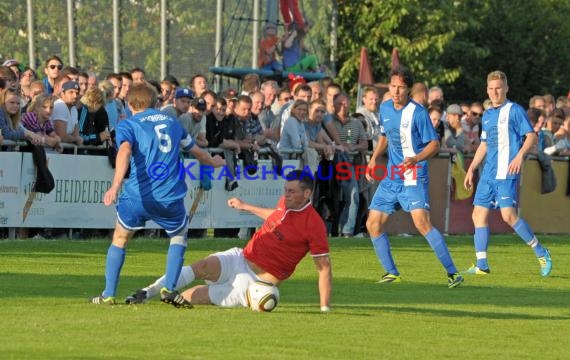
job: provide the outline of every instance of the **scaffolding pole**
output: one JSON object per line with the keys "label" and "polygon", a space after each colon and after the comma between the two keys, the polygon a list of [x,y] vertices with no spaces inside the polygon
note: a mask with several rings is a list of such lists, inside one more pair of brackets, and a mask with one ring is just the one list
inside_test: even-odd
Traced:
{"label": "scaffolding pole", "polygon": [[34,25],[32,0],[27,0],[27,11],[28,43],[28,47],[29,65],[34,71],[36,68],[36,58],[35,54],[34,33]]}
{"label": "scaffolding pole", "polygon": [[120,70],[120,58],[119,29],[120,31],[119,24],[119,0],[113,0],[113,5],[112,3],[113,9],[113,72],[117,74]]}
{"label": "scaffolding pole", "polygon": [[257,70],[258,66],[258,60],[259,48],[258,50],[259,42],[259,24],[258,19],[259,21],[260,5],[260,0],[254,0],[253,15],[253,23],[252,46],[252,68]]}
{"label": "scaffolding pole", "polygon": [[166,57],[167,57],[166,53],[167,49],[167,16],[166,18],[167,0],[161,0],[161,38],[160,55],[161,59],[160,76],[161,80],[165,78],[167,71],[167,61]]}
{"label": "scaffolding pole", "polygon": [[[223,7],[223,0],[217,0],[216,21],[216,27],[215,50],[215,67],[219,67],[222,62],[223,52],[222,35],[223,17],[222,19]],[[221,91],[221,79],[220,75],[216,74],[214,82],[214,91],[218,92]]]}
{"label": "scaffolding pole", "polygon": [[67,0],[67,9],[68,31],[69,53],[69,66],[74,67],[76,66],[75,62],[76,58],[75,53],[75,42],[74,19],[74,0]]}

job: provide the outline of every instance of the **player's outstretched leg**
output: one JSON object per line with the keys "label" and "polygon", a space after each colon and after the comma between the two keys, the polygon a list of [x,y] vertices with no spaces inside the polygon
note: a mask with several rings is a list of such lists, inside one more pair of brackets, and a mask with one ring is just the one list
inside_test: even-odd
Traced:
{"label": "player's outstretched leg", "polygon": [[[148,299],[150,299],[160,294],[160,290],[164,287],[165,281],[165,275],[159,278],[153,283],[141,289],[137,290],[126,298],[125,302],[130,305],[135,304],[140,304],[144,303]],[[190,266],[183,266],[178,279],[175,290],[179,290],[185,288],[192,283],[195,279],[193,268]]]}
{"label": "player's outstretched leg", "polygon": [[522,240],[533,249],[540,265],[540,272],[543,277],[550,275],[552,268],[552,262],[550,254],[548,250],[544,247],[543,247],[526,221],[519,217],[513,226],[513,228]]}

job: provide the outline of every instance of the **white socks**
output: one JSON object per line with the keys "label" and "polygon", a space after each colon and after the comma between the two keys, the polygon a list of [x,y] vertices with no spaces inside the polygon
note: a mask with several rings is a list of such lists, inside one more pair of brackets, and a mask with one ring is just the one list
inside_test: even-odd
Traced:
{"label": "white socks", "polygon": [[[191,266],[183,266],[175,289],[178,290],[186,287],[195,280],[195,276],[193,270]],[[164,285],[165,276],[164,275],[159,278],[152,284],[142,289],[147,292],[147,299],[157,296]]]}

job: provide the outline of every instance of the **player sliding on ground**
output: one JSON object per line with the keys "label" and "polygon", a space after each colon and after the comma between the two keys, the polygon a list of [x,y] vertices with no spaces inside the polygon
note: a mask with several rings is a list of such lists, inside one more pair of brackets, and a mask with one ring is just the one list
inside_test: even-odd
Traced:
{"label": "player sliding on ground", "polygon": [[[166,276],[163,287],[159,289],[162,302],[171,304],[177,307],[190,307],[191,305],[174,289],[182,267],[187,243],[188,218],[184,206],[184,200],[187,190],[184,180],[179,179],[179,164],[180,148],[193,154],[201,163],[217,167],[225,165],[225,161],[219,156],[212,157],[197,146],[192,138],[177,120],[152,108],[156,103],[157,93],[146,84],[137,84],[131,88],[127,98],[133,117],[119,123],[116,132],[116,139],[119,149],[116,160],[116,169],[112,185],[104,196],[103,202],[107,207],[117,201],[117,221],[112,242],[107,252],[105,277],[106,285],[102,294],[91,298],[92,303],[102,305],[111,305],[115,303],[115,295],[126,252],[125,247],[136,231],[144,228],[146,221],[153,220],[165,230],[170,239],[170,244],[167,255]],[[125,181],[122,193],[118,197],[129,163],[131,168],[130,177]]]}
{"label": "player sliding on ground", "polygon": [[[183,268],[175,289],[183,289],[195,280],[206,280],[208,285],[196,285],[181,293],[184,299],[193,304],[212,304],[224,307],[247,307],[246,291],[253,282],[260,280],[277,286],[292,275],[297,265],[308,253],[312,254],[319,276],[318,281],[321,311],[329,311],[332,285],[332,273],[325,224],[310,203],[314,182],[310,174],[297,169],[286,176],[285,193],[278,203],[276,209],[262,208],[246,203],[236,198],[228,199],[228,206],[240,210],[248,211],[265,220],[261,227],[243,249],[235,248],[214,254]],[[164,276],[149,286],[137,291],[126,299],[126,304],[137,304],[157,295],[168,277]]]}

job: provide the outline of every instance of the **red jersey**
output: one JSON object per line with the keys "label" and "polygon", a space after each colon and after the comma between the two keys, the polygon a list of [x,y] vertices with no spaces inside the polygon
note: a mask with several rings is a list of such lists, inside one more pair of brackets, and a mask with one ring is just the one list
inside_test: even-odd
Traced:
{"label": "red jersey", "polygon": [[280,280],[284,280],[291,276],[297,265],[309,251],[313,257],[327,255],[329,251],[325,224],[310,202],[298,210],[286,209],[284,196],[279,201],[275,211],[266,219],[261,227],[247,244],[243,251],[244,257],[257,265]]}
{"label": "red jersey", "polygon": [[259,67],[263,67],[264,65],[271,64],[276,58],[275,54],[276,50],[270,51],[271,48],[277,45],[278,41],[279,41],[277,36],[268,36],[261,39],[259,47]]}

